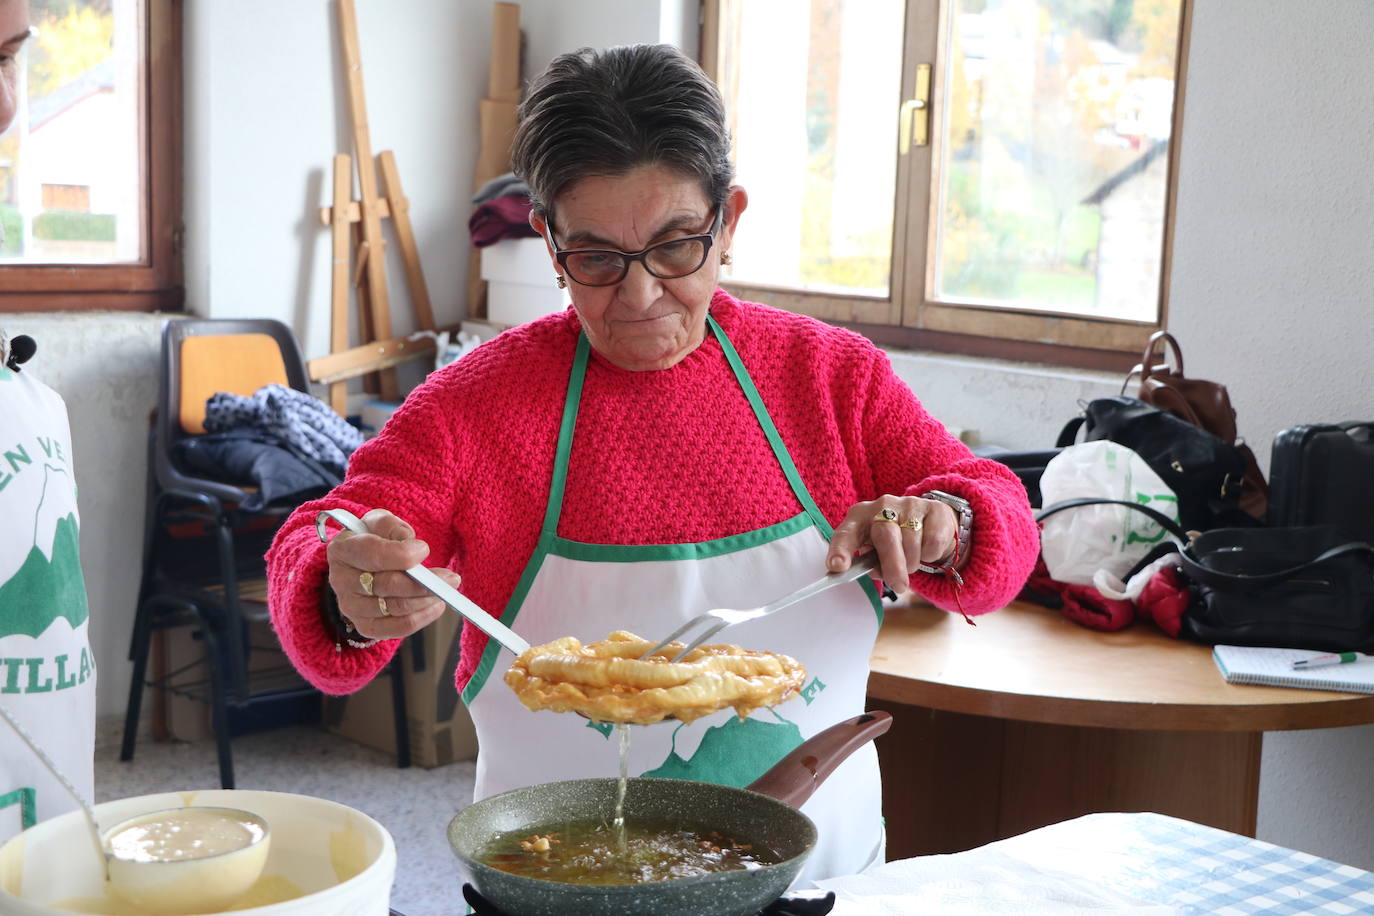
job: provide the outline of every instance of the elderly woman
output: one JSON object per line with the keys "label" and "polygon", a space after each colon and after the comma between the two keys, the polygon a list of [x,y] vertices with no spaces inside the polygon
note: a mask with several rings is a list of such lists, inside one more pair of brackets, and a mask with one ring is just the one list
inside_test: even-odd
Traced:
{"label": "elderly woman", "polygon": [[[326,693],[347,693],[367,683],[389,660],[400,641],[445,612],[401,571],[423,562],[535,645],[569,634],[589,642],[622,627],[655,640],[706,608],[758,606],[876,549],[884,582],[898,594],[914,591],[940,606],[978,615],[1013,599],[1037,555],[1038,539],[1023,487],[1004,466],[975,457],[930,416],[870,341],[812,319],[733,298],[716,285],[749,198],[733,180],[722,99],[697,65],[667,46],[632,46],[563,55],[529,86],[515,140],[514,169],[532,188],[531,223],[547,242],[554,280],[571,291],[572,309],[514,328],[427,379],[374,439],[355,452],[346,481],[323,500],[302,506],[282,530],[270,554],[273,613],[282,642],[298,667]],[[630,771],[745,785],[807,736],[863,710],[869,658],[882,616],[877,591],[867,576],[787,610],[728,630],[728,642],[793,655],[810,672],[800,698],[740,721],[730,709],[693,722],[636,728],[630,751]],[[529,712],[501,681],[510,656],[475,627],[465,627],[455,679],[479,734],[476,798],[528,784],[615,773],[616,752],[607,732],[576,716]],[[807,870],[811,877],[855,872],[882,855],[877,759],[871,745],[846,761],[803,809],[819,823],[821,840]],[[326,548],[315,537],[315,513],[330,506],[362,515],[373,534],[339,533]]]}

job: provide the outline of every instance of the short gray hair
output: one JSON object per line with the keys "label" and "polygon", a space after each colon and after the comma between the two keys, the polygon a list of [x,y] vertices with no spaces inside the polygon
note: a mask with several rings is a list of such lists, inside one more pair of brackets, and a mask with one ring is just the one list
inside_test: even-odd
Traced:
{"label": "short gray hair", "polygon": [[599,50],[585,48],[556,57],[544,72],[530,83],[525,100],[520,105],[512,152],[513,171],[529,186],[535,211],[546,216],[560,194],[585,177],[617,177],[645,165],[663,165],[698,181],[711,204],[723,203],[734,176],[724,102],[716,86],[695,62],[673,46],[638,44]]}

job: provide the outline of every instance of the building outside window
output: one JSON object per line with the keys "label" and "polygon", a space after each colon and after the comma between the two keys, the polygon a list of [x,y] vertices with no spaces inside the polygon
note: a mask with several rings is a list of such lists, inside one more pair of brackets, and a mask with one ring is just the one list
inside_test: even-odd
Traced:
{"label": "building outside window", "polygon": [[180,219],[179,4],[174,0],[30,0],[30,18],[36,30],[20,54],[18,116],[0,142],[0,222],[5,234],[0,249],[0,311],[95,309],[176,309],[181,305],[180,269],[176,235]]}

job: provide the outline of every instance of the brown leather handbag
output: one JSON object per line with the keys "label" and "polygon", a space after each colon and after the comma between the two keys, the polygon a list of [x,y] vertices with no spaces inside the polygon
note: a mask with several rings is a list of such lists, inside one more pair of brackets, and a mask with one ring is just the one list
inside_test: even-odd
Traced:
{"label": "brown leather handbag", "polygon": [[1255,519],[1265,520],[1269,488],[1252,450],[1243,441],[1237,442],[1236,416],[1226,386],[1216,382],[1185,377],[1181,349],[1176,339],[1166,331],[1160,330],[1150,336],[1139,364],[1128,373],[1122,387],[1123,395],[1133,376],[1139,376],[1138,399],[1175,414],[1236,447],[1245,459],[1246,467],[1239,508]]}

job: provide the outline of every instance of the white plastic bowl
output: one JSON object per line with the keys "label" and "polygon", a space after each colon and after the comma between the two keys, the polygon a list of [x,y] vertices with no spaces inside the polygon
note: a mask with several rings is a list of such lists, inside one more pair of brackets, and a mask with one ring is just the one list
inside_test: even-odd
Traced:
{"label": "white plastic bowl", "polygon": [[[208,790],[142,796],[103,803],[94,809],[101,827],[159,810],[192,805],[237,808],[258,814],[270,824],[272,840],[263,876],[233,913],[261,916],[387,916],[396,858],[393,838],[379,823],[357,810],[327,800],[294,794],[245,790]],[[0,913],[22,916],[52,916],[55,912],[135,916],[139,911],[110,894],[104,880],[104,863],[97,855],[84,814],[74,811],[34,826],[0,847]]]}

